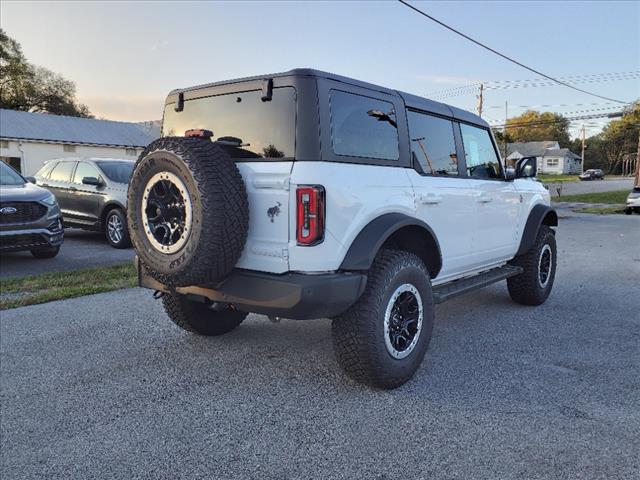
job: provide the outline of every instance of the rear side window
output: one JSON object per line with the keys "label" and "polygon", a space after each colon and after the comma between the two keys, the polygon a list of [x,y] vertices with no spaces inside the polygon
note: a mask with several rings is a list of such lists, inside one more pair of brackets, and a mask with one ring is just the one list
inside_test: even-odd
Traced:
{"label": "rear side window", "polygon": [[500,162],[495,149],[488,130],[464,124],[460,124],[465,154],[467,173],[468,176],[474,178],[502,178]]}
{"label": "rear side window", "polygon": [[75,166],[76,162],[59,162],[53,170],[50,175],[50,179],[53,181],[68,182],[71,180],[71,174]]}
{"label": "rear side window", "polygon": [[333,150],[338,155],[388,160],[398,160],[399,154],[396,113],[392,103],[336,90],[330,90],[331,131]]}
{"label": "rear side window", "polygon": [[270,159],[274,160],[291,159],[295,156],[296,106],[295,89],[291,87],[282,87],[273,89],[272,99],[268,101],[261,101],[262,91],[253,91],[213,96],[185,101],[183,111],[176,112],[172,103],[165,107],[162,132],[164,136],[184,136],[185,131],[192,129],[205,129],[214,132],[212,140],[218,142],[233,158],[252,159]]}
{"label": "rear side window", "polygon": [[417,159],[425,173],[433,175],[458,175],[458,162],[455,143],[453,125],[452,121],[430,115],[411,111],[407,111],[411,145],[412,157]]}
{"label": "rear side window", "polygon": [[39,170],[38,170],[34,176],[38,178],[48,178],[51,171],[56,164],[58,162],[48,162]]}

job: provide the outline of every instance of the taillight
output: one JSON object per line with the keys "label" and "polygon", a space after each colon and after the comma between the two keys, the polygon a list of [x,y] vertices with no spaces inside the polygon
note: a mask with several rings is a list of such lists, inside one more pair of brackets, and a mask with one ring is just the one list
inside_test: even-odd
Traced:
{"label": "taillight", "polygon": [[324,237],[325,213],[325,192],[323,186],[301,186],[297,188],[296,196],[297,198],[297,220],[296,235],[298,244],[307,246],[321,243]]}

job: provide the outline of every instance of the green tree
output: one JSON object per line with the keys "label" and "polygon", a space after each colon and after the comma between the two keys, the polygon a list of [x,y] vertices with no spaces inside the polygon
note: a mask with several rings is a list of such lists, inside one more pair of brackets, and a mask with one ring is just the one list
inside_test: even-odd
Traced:
{"label": "green tree", "polygon": [[625,154],[636,153],[638,146],[638,137],[640,134],[640,100],[638,100],[624,109],[623,116],[619,119],[613,120],[605,126],[601,134],[606,163],[606,170],[610,173],[620,173],[622,169],[622,159]]}
{"label": "green tree", "polygon": [[510,141],[515,142],[544,141],[549,140],[558,142],[561,148],[570,146],[569,127],[569,121],[561,115],[553,112],[541,112],[529,110],[518,116],[507,119],[506,135]]}
{"label": "green tree", "polygon": [[87,106],[77,102],[75,84],[59,75],[43,67],[36,67],[27,61],[18,42],[8,36],[4,31],[0,28],[0,108],[25,111],[84,117],[92,117]]}

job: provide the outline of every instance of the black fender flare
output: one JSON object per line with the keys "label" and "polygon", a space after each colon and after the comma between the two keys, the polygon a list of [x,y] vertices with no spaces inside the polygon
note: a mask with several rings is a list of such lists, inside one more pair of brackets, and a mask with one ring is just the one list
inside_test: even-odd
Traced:
{"label": "black fender flare", "polygon": [[341,270],[368,270],[371,266],[378,252],[382,246],[390,236],[403,227],[412,226],[420,227],[426,231],[433,239],[437,253],[437,264],[434,272],[432,272],[432,278],[434,278],[440,270],[442,266],[442,256],[440,246],[436,236],[432,229],[425,223],[420,220],[401,213],[389,213],[380,216],[373,220],[364,227],[356,237],[349,248],[345,257],[340,267]]}
{"label": "black fender flare", "polygon": [[552,208],[548,206],[540,204],[536,204],[532,209],[526,222],[520,244],[516,255],[521,255],[530,250],[534,243],[539,229],[543,223],[550,226],[558,226],[558,219],[556,211]]}

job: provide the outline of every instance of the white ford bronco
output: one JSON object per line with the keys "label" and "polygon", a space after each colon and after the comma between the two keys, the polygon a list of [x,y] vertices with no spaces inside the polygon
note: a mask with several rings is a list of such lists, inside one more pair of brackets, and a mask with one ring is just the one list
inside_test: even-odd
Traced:
{"label": "white ford bronco", "polygon": [[536,179],[536,158],[523,158],[514,166],[505,168],[488,124],[474,114],[424,98],[332,74],[309,69],[298,69],[283,73],[228,81],[172,91],[166,99],[161,137],[146,148],[135,166],[128,193],[128,226],[137,254],[139,285],[155,290],[171,320],[183,329],[203,335],[222,335],[236,328],[250,312],[291,319],[331,318],[333,341],[339,364],[352,378],[380,388],[394,388],[409,380],[419,367],[430,342],[435,304],[506,278],[511,299],[526,306],[544,303],[553,285],[557,261],[554,227],[558,221],[546,189]]}

